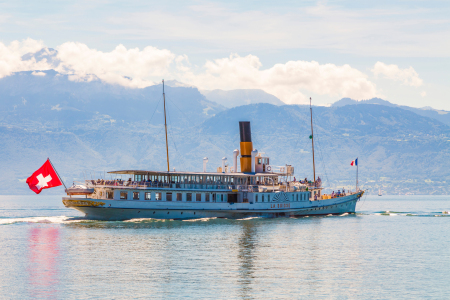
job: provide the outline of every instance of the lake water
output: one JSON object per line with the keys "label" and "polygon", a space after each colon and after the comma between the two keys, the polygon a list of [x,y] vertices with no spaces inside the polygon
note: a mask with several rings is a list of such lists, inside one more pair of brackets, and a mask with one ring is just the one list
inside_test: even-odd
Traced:
{"label": "lake water", "polygon": [[187,221],[132,220],[125,222],[106,222],[83,220],[79,212],[63,207],[60,196],[41,196],[0,196],[0,298],[79,299],[95,298],[108,299],[151,298],[294,299],[384,299],[413,298],[448,299],[450,284],[450,215],[443,213],[450,210],[450,196],[368,196],[358,203],[356,215],[293,218],[232,220],[214,219]]}

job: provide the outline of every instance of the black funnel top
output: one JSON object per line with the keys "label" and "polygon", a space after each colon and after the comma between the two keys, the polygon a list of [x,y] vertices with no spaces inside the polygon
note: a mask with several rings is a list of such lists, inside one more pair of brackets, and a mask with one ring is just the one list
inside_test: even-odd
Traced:
{"label": "black funnel top", "polygon": [[241,121],[239,122],[240,136],[240,142],[252,142],[251,137],[251,133],[250,122],[248,121]]}

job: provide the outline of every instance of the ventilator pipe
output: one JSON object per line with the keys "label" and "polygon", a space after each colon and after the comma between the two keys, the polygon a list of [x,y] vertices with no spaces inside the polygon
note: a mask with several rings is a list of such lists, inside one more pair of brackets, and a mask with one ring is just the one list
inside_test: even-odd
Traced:
{"label": "ventilator pipe", "polygon": [[239,172],[237,170],[237,158],[239,154],[239,150],[237,149],[236,148],[233,152],[233,157],[234,173],[235,173]]}
{"label": "ventilator pipe", "polygon": [[225,158],[224,156],[222,159],[222,173],[225,173],[225,164],[227,160],[226,156]]}
{"label": "ventilator pipe", "polygon": [[251,153],[251,172],[254,173],[255,173],[255,159],[258,152],[257,149],[253,149]]}
{"label": "ventilator pipe", "polygon": [[206,172],[206,165],[208,161],[208,159],[209,158],[205,157],[203,159],[203,172]]}

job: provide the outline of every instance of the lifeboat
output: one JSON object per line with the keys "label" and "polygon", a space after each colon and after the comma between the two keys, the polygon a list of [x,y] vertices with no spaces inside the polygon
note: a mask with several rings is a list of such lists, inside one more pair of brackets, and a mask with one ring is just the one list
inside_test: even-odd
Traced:
{"label": "lifeboat", "polygon": [[82,185],[74,185],[69,188],[68,187],[65,191],[69,196],[74,195],[89,195],[93,193],[94,193],[94,188],[87,188],[86,186]]}

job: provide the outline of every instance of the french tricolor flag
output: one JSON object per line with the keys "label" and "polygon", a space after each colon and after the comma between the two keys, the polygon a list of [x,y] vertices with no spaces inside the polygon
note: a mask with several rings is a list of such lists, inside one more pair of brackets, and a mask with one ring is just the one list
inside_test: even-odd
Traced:
{"label": "french tricolor flag", "polygon": [[351,166],[357,166],[358,164],[358,159],[355,159],[355,160],[351,162]]}

